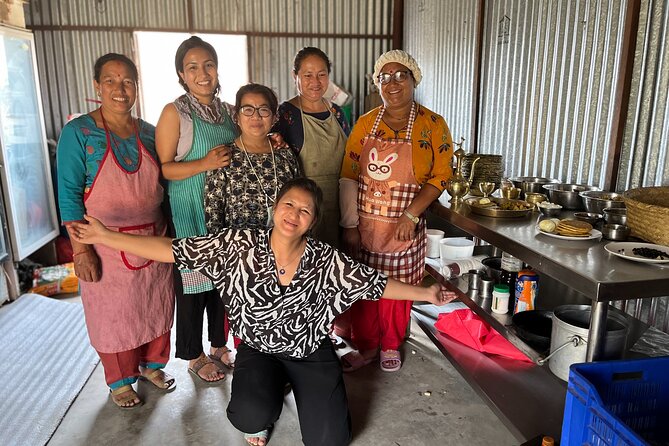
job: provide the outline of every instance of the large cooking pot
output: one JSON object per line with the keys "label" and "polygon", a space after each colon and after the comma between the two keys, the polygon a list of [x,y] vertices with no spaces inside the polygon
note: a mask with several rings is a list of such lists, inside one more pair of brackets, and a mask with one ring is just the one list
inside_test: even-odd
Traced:
{"label": "large cooking pot", "polygon": [[520,312],[513,315],[512,320],[517,335],[538,352],[543,353],[548,352],[550,346],[550,342],[552,326],[552,318],[553,312],[546,310],[530,310]]}
{"label": "large cooking pot", "polygon": [[[587,305],[565,305],[555,308],[553,313],[550,348],[550,355],[538,363],[542,364],[549,359],[549,368],[560,379],[567,381],[569,376],[569,368],[571,364],[585,362],[591,313],[591,307]],[[625,348],[628,329],[628,323],[624,316],[613,311],[609,311],[607,317],[603,350],[601,360],[620,359],[623,355]]]}

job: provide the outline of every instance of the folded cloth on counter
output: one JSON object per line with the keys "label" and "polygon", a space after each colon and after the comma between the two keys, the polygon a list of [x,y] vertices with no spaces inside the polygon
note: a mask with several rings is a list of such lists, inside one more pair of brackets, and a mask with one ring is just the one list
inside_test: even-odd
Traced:
{"label": "folded cloth on counter", "polygon": [[448,313],[440,313],[434,325],[437,330],[446,335],[471,348],[481,352],[501,356],[512,359],[519,360],[532,363],[532,361],[506,339],[491,327],[470,309],[459,309]]}

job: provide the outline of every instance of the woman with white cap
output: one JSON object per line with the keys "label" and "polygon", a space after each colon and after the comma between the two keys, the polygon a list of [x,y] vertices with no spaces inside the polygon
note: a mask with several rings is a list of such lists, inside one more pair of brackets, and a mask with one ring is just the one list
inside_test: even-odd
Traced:
{"label": "woman with white cap", "polygon": [[[422,79],[421,70],[414,58],[402,50],[392,50],[380,55],[374,66],[374,81],[379,89],[383,104],[364,115],[356,122],[348,141],[341,171],[340,192],[344,249],[355,258],[398,280],[412,284],[419,284],[423,276],[426,251],[426,226],[423,214],[429,205],[440,196],[451,174],[452,138],[446,123],[442,117],[414,101],[414,91]],[[398,371],[401,366],[401,358],[398,350],[403,341],[410,316],[411,302],[382,300],[370,302],[357,301],[351,309],[351,338],[358,350],[342,356],[344,371],[353,371],[375,360],[380,351],[380,366],[383,371]]]}

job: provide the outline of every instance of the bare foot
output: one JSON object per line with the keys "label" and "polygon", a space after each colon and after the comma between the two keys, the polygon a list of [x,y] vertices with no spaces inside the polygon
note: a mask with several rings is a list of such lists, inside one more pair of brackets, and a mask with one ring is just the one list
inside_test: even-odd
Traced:
{"label": "bare foot", "polygon": [[213,347],[213,345],[210,349],[210,353],[209,358],[220,361],[223,365],[229,368],[234,368],[234,359],[232,351],[226,346],[220,347]]}
{"label": "bare foot", "polygon": [[140,368],[142,378],[147,380],[160,389],[164,390],[168,390],[172,388],[175,384],[175,378],[165,372],[161,369],[147,368]]}

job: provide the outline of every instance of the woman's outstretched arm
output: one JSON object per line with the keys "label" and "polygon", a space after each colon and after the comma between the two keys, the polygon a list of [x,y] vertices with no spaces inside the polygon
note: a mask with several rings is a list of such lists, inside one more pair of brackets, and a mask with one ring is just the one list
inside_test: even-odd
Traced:
{"label": "woman's outstretched arm", "polygon": [[423,287],[410,285],[388,277],[387,284],[381,297],[387,299],[398,300],[426,301],[439,306],[448,303],[457,297],[453,291],[449,291],[446,287],[437,283],[427,287]]}
{"label": "woman's outstretched arm", "polygon": [[175,261],[172,250],[172,239],[168,237],[156,236],[144,236],[128,234],[109,230],[99,220],[85,214],[84,218],[89,223],[73,222],[70,226],[72,230],[70,232],[76,242],[87,244],[102,244],[117,250],[127,252],[144,258],[166,263],[174,263]]}

